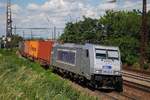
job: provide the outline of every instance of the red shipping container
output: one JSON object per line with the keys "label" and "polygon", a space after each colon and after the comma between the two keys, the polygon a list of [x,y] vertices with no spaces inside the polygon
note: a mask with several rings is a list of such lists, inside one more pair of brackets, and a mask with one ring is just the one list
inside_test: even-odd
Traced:
{"label": "red shipping container", "polygon": [[24,44],[24,52],[27,56],[29,53],[29,47],[30,41],[25,41]]}
{"label": "red shipping container", "polygon": [[51,54],[53,47],[54,42],[52,41],[39,41],[39,45],[38,54],[38,59],[39,59],[41,63],[45,65],[46,63],[46,65],[49,64],[50,64]]}
{"label": "red shipping container", "polygon": [[51,54],[53,47],[54,42],[49,40],[48,41],[40,40],[31,40],[29,41],[25,41],[24,44],[24,53],[27,55],[32,57],[32,59],[37,60],[43,65],[49,65],[50,64]]}

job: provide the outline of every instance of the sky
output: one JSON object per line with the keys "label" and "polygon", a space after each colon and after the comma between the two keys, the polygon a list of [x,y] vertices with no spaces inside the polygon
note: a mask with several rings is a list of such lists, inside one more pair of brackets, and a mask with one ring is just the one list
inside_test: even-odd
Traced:
{"label": "sky", "polygon": [[[84,16],[94,18],[99,18],[99,17],[104,15],[106,10],[112,9],[113,10],[130,10],[137,9],[141,10],[142,8],[142,0],[115,0],[118,2],[112,3],[109,2],[113,0],[11,0],[12,2],[12,14],[13,26],[19,27],[22,28],[22,27],[27,28],[36,28],[34,27],[43,28],[48,27],[52,28],[56,25],[57,33],[61,34],[66,23],[71,21],[74,22],[80,20],[82,20],[82,16]],[[17,30],[17,33],[20,35],[30,36],[32,32],[33,37],[34,36],[45,37],[52,37],[53,28],[49,30]],[[0,36],[4,35],[5,34],[6,26],[6,0],[0,0]],[[150,10],[150,0],[146,0],[148,1],[148,10]]]}

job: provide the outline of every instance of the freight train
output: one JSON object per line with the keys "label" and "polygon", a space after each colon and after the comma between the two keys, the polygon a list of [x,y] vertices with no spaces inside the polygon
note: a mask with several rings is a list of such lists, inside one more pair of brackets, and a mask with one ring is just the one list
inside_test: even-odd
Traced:
{"label": "freight train", "polygon": [[79,45],[75,44],[67,43],[63,44],[55,43],[52,41],[31,40],[29,41],[25,41],[21,43],[20,44],[19,48],[21,55],[30,59],[34,60],[38,60],[42,65],[51,66],[51,68],[60,72],[64,74],[82,82],[84,82],[93,88],[100,89],[114,89],[120,92],[123,91],[123,82],[121,70],[122,70],[121,66],[121,60],[119,48],[117,47],[104,46],[92,44]]}

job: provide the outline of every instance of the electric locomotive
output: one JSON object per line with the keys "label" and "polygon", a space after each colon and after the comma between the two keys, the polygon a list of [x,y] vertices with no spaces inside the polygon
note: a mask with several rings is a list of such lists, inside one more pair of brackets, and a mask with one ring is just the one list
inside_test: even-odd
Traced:
{"label": "electric locomotive", "polygon": [[102,89],[115,89],[120,92],[123,91],[123,82],[121,70],[122,70],[122,66],[120,54],[120,51],[118,47],[103,46],[99,45],[89,44],[81,45],[71,44],[67,43],[69,44],[55,44],[53,47],[51,61],[51,65],[54,66],[55,69],[59,70],[65,74],[72,76],[75,78],[88,82],[93,88]]}

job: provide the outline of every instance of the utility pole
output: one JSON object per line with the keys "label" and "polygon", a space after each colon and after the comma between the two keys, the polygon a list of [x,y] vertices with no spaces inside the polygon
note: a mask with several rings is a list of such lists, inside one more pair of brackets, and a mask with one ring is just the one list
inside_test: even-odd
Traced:
{"label": "utility pole", "polygon": [[54,40],[56,40],[56,26],[54,26]]}
{"label": "utility pole", "polygon": [[17,34],[16,31],[16,24],[14,27],[14,34],[16,35]]}
{"label": "utility pole", "polygon": [[25,33],[23,29],[23,40],[25,37]]}
{"label": "utility pole", "polygon": [[143,6],[142,19],[142,23],[140,35],[141,37],[140,45],[141,43],[140,48],[140,63],[141,69],[143,69],[145,64],[147,63],[147,56],[146,58],[147,48],[148,37],[147,28],[147,0],[143,0]]}
{"label": "utility pole", "polygon": [[32,29],[31,32],[31,39],[33,39]]}
{"label": "utility pole", "polygon": [[7,0],[7,6],[6,19],[6,37],[11,37],[12,35],[12,21],[11,8],[11,0]]}

